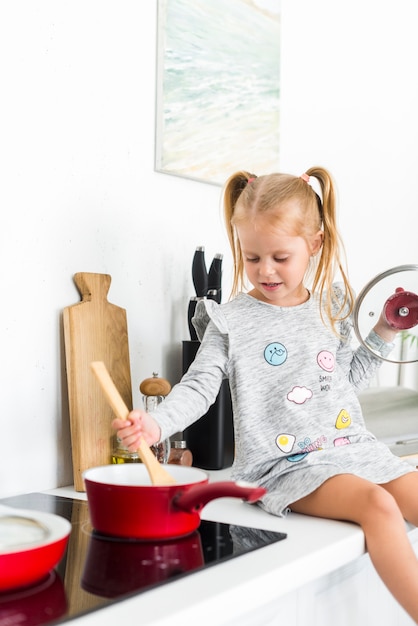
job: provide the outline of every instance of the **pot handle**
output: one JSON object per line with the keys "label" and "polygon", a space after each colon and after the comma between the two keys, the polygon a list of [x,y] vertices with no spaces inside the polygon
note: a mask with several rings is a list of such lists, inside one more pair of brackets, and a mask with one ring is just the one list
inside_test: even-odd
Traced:
{"label": "pot handle", "polygon": [[249,483],[228,481],[221,481],[219,482],[200,484],[192,487],[188,490],[177,495],[173,500],[174,506],[182,510],[189,512],[200,512],[207,503],[214,499],[222,497],[235,497],[243,499],[249,502],[254,502],[260,499],[267,491],[262,487],[256,486]]}

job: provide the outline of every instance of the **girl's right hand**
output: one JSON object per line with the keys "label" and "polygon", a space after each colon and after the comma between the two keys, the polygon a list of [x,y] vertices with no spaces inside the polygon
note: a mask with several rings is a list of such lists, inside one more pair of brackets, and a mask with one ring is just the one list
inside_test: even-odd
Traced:
{"label": "girl's right hand", "polygon": [[134,410],[130,412],[127,420],[123,420],[118,418],[112,421],[112,426],[117,432],[117,436],[121,441],[122,445],[127,448],[130,452],[135,452],[139,447],[140,440],[142,437],[149,446],[153,445],[159,441],[161,436],[161,430],[154,418],[142,410]]}

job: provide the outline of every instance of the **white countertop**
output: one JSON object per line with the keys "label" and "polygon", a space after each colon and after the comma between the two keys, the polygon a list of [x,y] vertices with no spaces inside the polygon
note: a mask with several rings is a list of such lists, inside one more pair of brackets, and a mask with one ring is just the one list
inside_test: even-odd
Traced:
{"label": "white countertop", "polygon": [[[265,512],[257,506],[248,504],[236,498],[220,498],[209,503],[202,511],[201,519],[287,533],[286,539],[193,574],[80,617],[73,620],[77,625],[90,626],[102,626],[131,620],[134,613],[140,625],[172,626],[174,615],[176,624],[199,618],[199,624],[222,624],[242,616],[308,583],[357,560],[365,554],[365,542],[362,530],[354,524],[304,516],[292,513],[285,518],[279,518]],[[51,494],[86,500],[86,495],[65,487],[45,492]],[[210,473],[210,481],[229,480],[229,469]],[[411,540],[418,540],[418,529],[410,527]],[[222,602],[222,622],[218,611]]]}

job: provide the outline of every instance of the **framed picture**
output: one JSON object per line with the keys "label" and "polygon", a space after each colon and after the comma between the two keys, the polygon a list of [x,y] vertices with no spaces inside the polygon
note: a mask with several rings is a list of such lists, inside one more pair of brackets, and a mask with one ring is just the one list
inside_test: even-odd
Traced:
{"label": "framed picture", "polygon": [[246,170],[258,175],[278,170],[279,151],[280,81],[280,0],[158,0],[157,100],[156,145],[156,171],[186,177],[221,186],[231,174],[238,170]]}

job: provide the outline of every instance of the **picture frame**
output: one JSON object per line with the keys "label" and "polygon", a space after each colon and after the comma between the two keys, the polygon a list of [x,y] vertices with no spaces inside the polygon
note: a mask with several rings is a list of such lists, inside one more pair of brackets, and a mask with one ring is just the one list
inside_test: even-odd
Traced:
{"label": "picture frame", "polygon": [[280,70],[280,0],[210,0],[158,0],[156,119],[156,139],[155,170],[221,186],[233,172],[245,169],[257,175],[277,171],[279,164]]}

